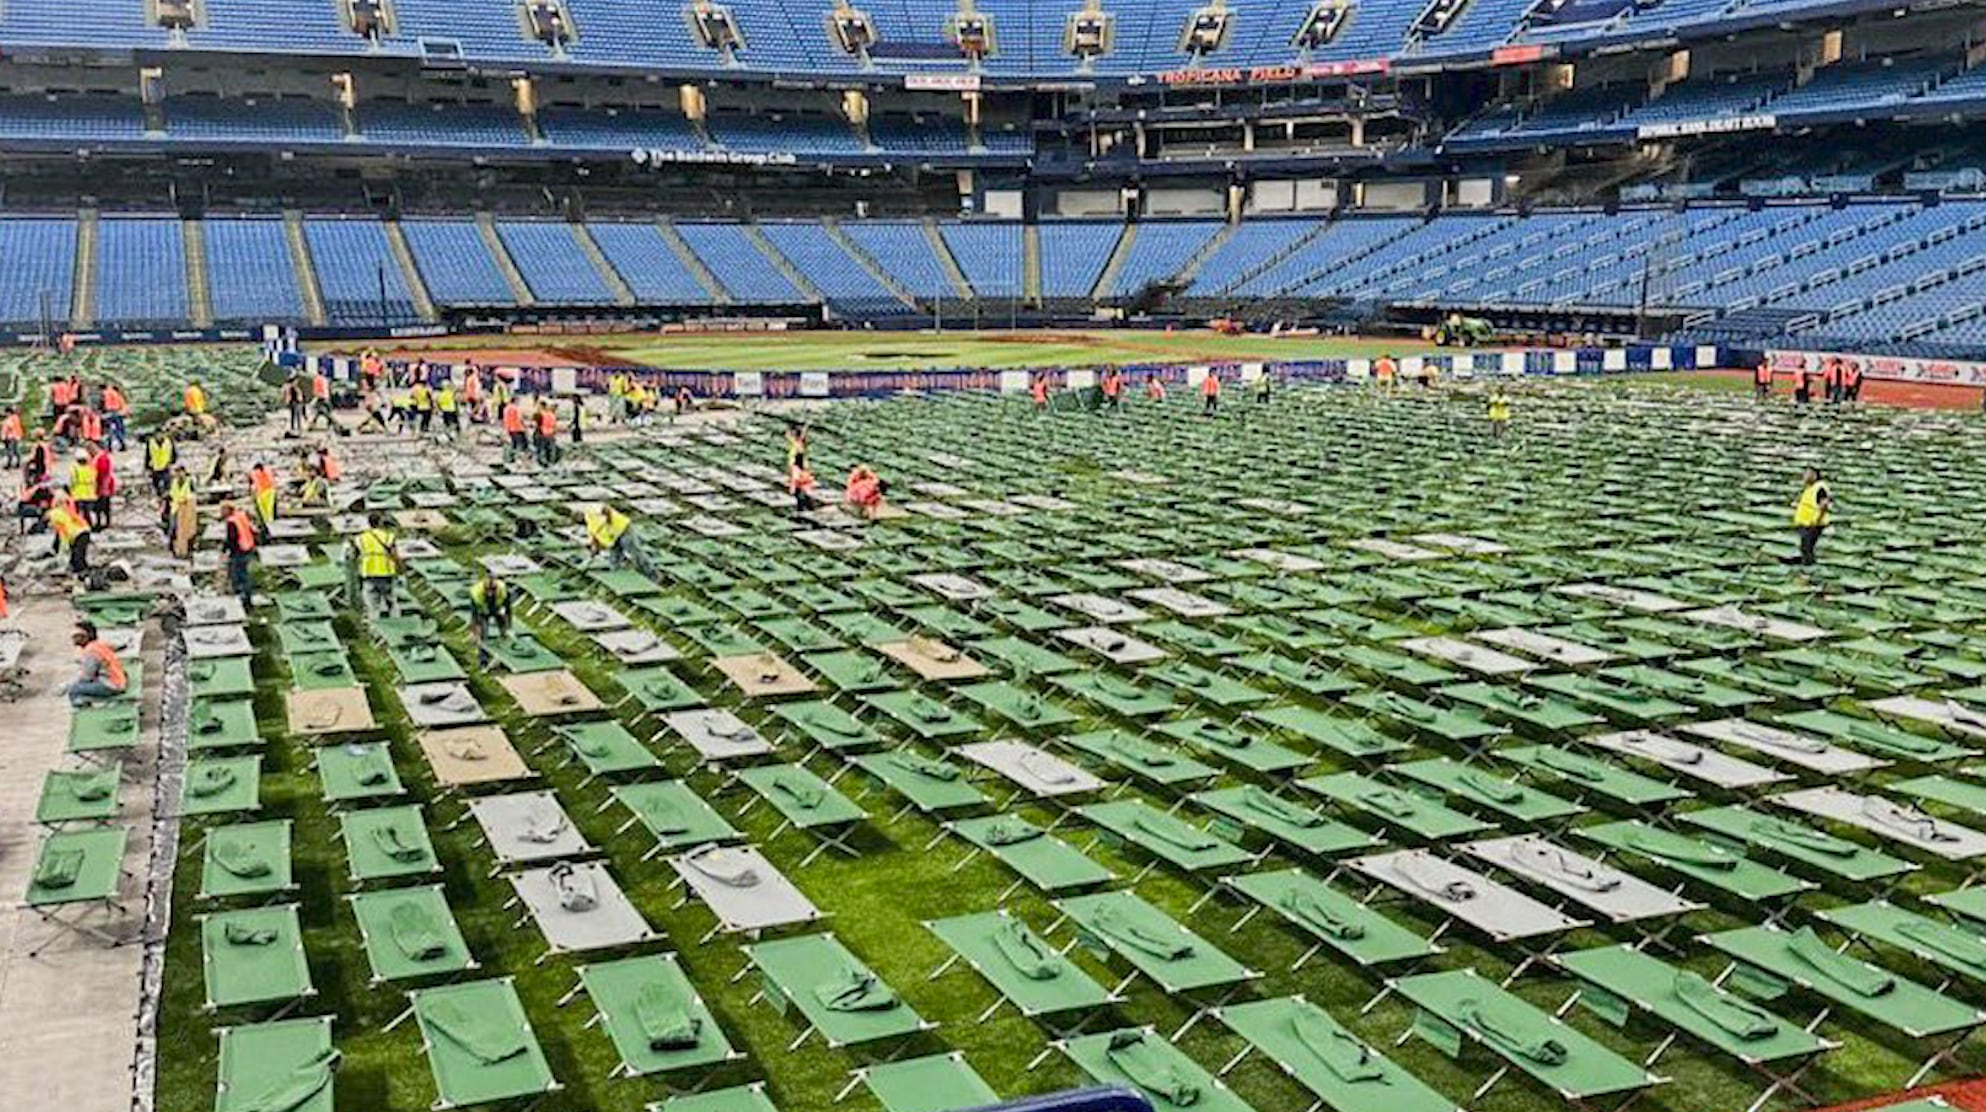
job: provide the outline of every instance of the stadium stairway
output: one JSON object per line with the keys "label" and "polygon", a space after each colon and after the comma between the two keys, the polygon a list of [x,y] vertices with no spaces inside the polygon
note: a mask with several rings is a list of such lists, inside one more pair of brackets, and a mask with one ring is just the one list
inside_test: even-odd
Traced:
{"label": "stadium stairway", "polygon": [[1102,300],[1114,287],[1117,276],[1131,252],[1138,233],[1138,224],[1128,221],[1123,224],[1118,240],[1090,292],[1092,298]]}
{"label": "stadium stairway", "polygon": [[186,219],[181,222],[188,287],[187,304],[192,323],[197,328],[212,327],[213,321],[205,242],[205,225],[201,219]]}
{"label": "stadium stairway", "polygon": [[729,291],[681,236],[671,220],[665,217],[657,220],[657,226],[665,242],[685,267],[709,293],[714,303],[721,305],[729,304],[732,300]]}
{"label": "stadium stairway", "polygon": [[98,249],[98,211],[93,208],[79,209],[77,226],[76,253],[71,300],[71,327],[75,329],[87,329],[93,324],[95,312],[95,261]]}
{"label": "stadium stairway", "polygon": [[632,290],[603,252],[584,223],[573,223],[570,229],[581,250],[591,262],[612,294],[616,305],[631,306],[637,302]]}
{"label": "stadium stairway", "polygon": [[390,250],[405,279],[417,313],[422,320],[432,322],[439,319],[439,314],[432,296],[420,271],[400,224],[396,221],[382,221],[382,228]]}
{"label": "stadium stairway", "polygon": [[885,288],[905,305],[913,308],[917,305],[915,296],[890,274],[878,261],[846,234],[837,218],[823,217],[821,223],[828,236],[850,256],[860,264]]}
{"label": "stadium stairway", "polygon": [[975,296],[971,286],[959,264],[945,241],[936,219],[927,216],[922,222],[925,235],[934,253],[945,271],[952,286],[955,297],[961,300],[970,300]]}
{"label": "stadium stairway", "polygon": [[820,289],[781,252],[771,242],[756,223],[747,222],[741,225],[742,232],[758,251],[770,261],[793,286],[809,299],[817,303],[826,304],[827,299]]}
{"label": "stadium stairway", "polygon": [[[328,323],[328,315],[307,238],[304,233],[301,211],[290,209],[283,212],[284,229],[297,285],[302,297],[307,320],[311,325],[321,327]],[[424,288],[415,296],[426,298]],[[397,236],[397,225],[393,234]],[[427,310],[433,310],[430,303]]]}
{"label": "stadium stairway", "polygon": [[1182,288],[1190,287],[1198,278],[1201,271],[1210,259],[1216,256],[1234,236],[1239,226],[1237,222],[1230,221],[1206,241],[1196,253],[1185,262],[1171,280]]}
{"label": "stadium stairway", "polygon": [[1335,224],[1334,219],[1317,220],[1304,232],[1283,247],[1250,266],[1244,268],[1212,291],[1217,296],[1223,296],[1244,285],[1259,275],[1268,272],[1307,247],[1311,242]]}
{"label": "stadium stairway", "polygon": [[1022,296],[1030,304],[1039,306],[1042,301],[1042,253],[1040,231],[1037,223],[1030,222],[1023,225],[1022,256]]}
{"label": "stadium stairway", "polygon": [[[528,307],[535,304],[535,298],[528,283],[507,250],[495,226],[494,216],[487,212],[477,214],[476,221],[479,233],[510,288],[513,297],[518,305]],[[397,224],[389,225],[397,231]],[[412,260],[409,253],[404,259]]]}

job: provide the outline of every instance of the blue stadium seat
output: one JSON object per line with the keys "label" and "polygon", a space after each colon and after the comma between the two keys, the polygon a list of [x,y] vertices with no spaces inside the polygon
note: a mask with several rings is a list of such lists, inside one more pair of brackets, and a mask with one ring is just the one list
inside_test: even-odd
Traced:
{"label": "blue stadium seat", "polygon": [[652,224],[600,222],[587,225],[596,243],[639,303],[659,305],[702,305],[711,303],[711,296],[665,240],[659,228]]}
{"label": "blue stadium seat", "polygon": [[843,223],[843,232],[900,286],[919,298],[949,298],[957,296],[948,272],[930,244],[923,225],[905,222],[864,221]]}
{"label": "blue stadium seat", "polygon": [[431,299],[439,306],[499,306],[516,304],[514,294],[476,224],[465,220],[405,220],[399,225]]}
{"label": "blue stadium seat", "polygon": [[683,240],[724,287],[734,301],[751,304],[799,304],[808,300],[758,248],[740,225],[728,222],[684,223],[675,225]]}
{"label": "blue stadium seat", "polygon": [[1023,291],[1022,229],[1020,224],[1012,222],[971,222],[949,221],[940,223],[941,236],[977,296],[983,299],[1009,299],[1021,297]]}
{"label": "blue stadium seat", "polygon": [[371,219],[325,219],[305,220],[305,238],[328,319],[334,325],[370,326],[407,324],[419,319],[413,299],[381,223]]}
{"label": "blue stadium seat", "polygon": [[183,326],[189,318],[186,259],[181,221],[169,216],[100,219],[97,234],[95,322],[101,327],[148,328]]}
{"label": "blue stadium seat", "polygon": [[1198,220],[1148,221],[1139,224],[1131,247],[1113,278],[1110,289],[1100,291],[1105,297],[1123,297],[1133,295],[1150,283],[1170,280],[1226,226],[1220,221]]}
{"label": "blue stadium seat", "polygon": [[1038,226],[1041,293],[1045,298],[1089,298],[1119,240],[1122,227],[1120,222],[1067,221],[1042,223]]}
{"label": "blue stadium seat", "polygon": [[8,280],[0,283],[0,321],[15,326],[40,324],[46,314],[57,328],[65,327],[70,316],[77,240],[76,220],[72,217],[0,218],[0,259],[7,260]]}
{"label": "blue stadium seat", "polygon": [[605,305],[614,303],[614,294],[578,240],[575,225],[563,222],[499,221],[495,228],[506,250],[538,303],[558,305]]}
{"label": "blue stadium seat", "polygon": [[304,304],[297,285],[295,268],[284,224],[279,218],[208,218],[203,223],[209,303],[216,324],[298,323],[304,316]]}

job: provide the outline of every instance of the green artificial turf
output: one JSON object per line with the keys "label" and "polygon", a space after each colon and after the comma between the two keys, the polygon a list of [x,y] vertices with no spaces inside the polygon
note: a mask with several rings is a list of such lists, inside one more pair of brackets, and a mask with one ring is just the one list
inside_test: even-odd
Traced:
{"label": "green artificial turf", "polygon": [[[1656,391],[1575,385],[1526,384],[1513,444],[1487,445],[1477,396],[1456,393],[1382,401],[1345,391],[1287,391],[1273,416],[1227,416],[1220,441],[1200,439],[1197,399],[1176,398],[1161,416],[1137,407],[1125,419],[1171,430],[1231,476],[1250,476],[1254,451],[1298,459],[1312,436],[1364,436],[1366,427],[1427,432],[1421,454],[1371,440],[1370,459],[1425,463],[1388,469],[1399,507],[1390,525],[1320,516],[1316,536],[1327,543],[1367,530],[1401,534],[1446,527],[1472,507],[1507,505],[1546,517],[1569,509],[1524,492],[1565,464],[1546,444],[1583,443],[1596,459],[1633,447],[1655,460],[1689,439],[1745,434],[1689,427],[1693,410]],[[915,813],[883,826],[897,801],[879,789],[862,799],[873,820],[856,838],[860,860],[825,854],[801,872],[794,867],[812,845],[791,831],[768,843],[777,821],[765,807],[733,821],[829,913],[828,928],[940,1028],[917,1043],[923,1053],[954,1047],[1005,1098],[1080,1084],[1079,1072],[1056,1055],[1029,1069],[1049,1035],[1009,1009],[980,1024],[993,990],[965,969],[925,981],[949,953],[919,922],[991,908],[1013,876],[985,856],[960,871],[961,842],[930,843],[937,828]],[[419,1112],[434,1095],[414,1024],[381,1030],[403,1008],[400,992],[366,985],[367,966],[343,895],[352,888],[303,741],[287,736],[282,694],[288,683],[271,628],[256,626],[257,710],[267,745],[262,786],[265,815],[295,820],[296,873],[316,996],[302,1012],[336,1015],[338,1108],[374,1112]],[[440,879],[485,977],[512,974],[562,1090],[542,1107],[573,1112],[634,1112],[667,1092],[657,1079],[609,1079],[616,1056],[583,1002],[556,1006],[574,981],[571,957],[533,964],[543,946],[531,925],[516,927],[507,883],[487,876],[489,852],[474,846],[474,823],[444,831],[461,806],[439,801],[395,698],[393,665],[348,611],[336,625],[390,739],[401,777],[421,801],[446,871]],[[682,959],[684,968],[748,1062],[719,1071],[721,1085],[762,1078],[787,1112],[825,1111],[864,1053],[827,1051],[818,1040],[789,1054],[795,1023],[751,998],[757,987],[734,940],[697,944],[711,919],[699,906],[674,910],[667,866],[639,860],[648,840],[637,829],[616,837],[624,811],[597,812],[609,790],[544,752],[530,761],[586,836],[603,849],[615,877]],[[1270,972],[1249,996],[1305,995],[1441,1092],[1462,1100],[1493,1065],[1479,1050],[1454,1063],[1420,1041],[1391,1045],[1413,1016],[1396,998],[1360,1014],[1381,980],[1324,952],[1298,973],[1287,970],[1306,945],[1267,913],[1229,934],[1242,909],[1221,899],[1186,917],[1202,888],[1162,867],[1139,881],[1135,890],[1247,965]],[[212,1107],[216,1021],[200,1012],[197,828],[183,838],[160,1031],[159,1108],[187,1112]],[[900,451],[976,450],[959,433],[998,404],[1003,423],[1023,419],[1025,401],[953,401],[839,409],[816,422],[824,475],[893,436]],[[1863,1098],[1902,1079],[1922,1049],[1838,1018],[1822,1031],[1843,1043],[1806,1076],[1805,1088],[1820,1100]],[[1656,1069],[1673,1080],[1646,1095],[1639,1107],[1672,1112],[1724,1112],[1744,1108],[1761,1083],[1741,1067],[1681,1040]],[[1162,514],[1182,484],[1143,499],[1111,474],[1123,466],[1179,467],[1185,460],[1108,458],[1097,468],[1063,472],[1065,497]],[[1720,503],[1720,494],[1686,455],[1612,497],[1682,514]],[[549,614],[526,625],[610,704],[618,696],[599,652]],[[1226,1078],[1260,1112],[1304,1108],[1309,1097],[1257,1056]],[[1141,980],[1126,1003],[1090,1030],[1145,1023],[1170,1032],[1190,1013]],[[493,677],[472,668],[471,688],[526,755],[550,737],[547,726],[521,719]],[[1685,944],[1691,967],[1714,977],[1720,964],[1687,935],[1748,924],[1755,909],[1726,905],[1693,915],[1672,941]],[[1505,974],[1514,955],[1456,930],[1433,967]],[[1043,417],[1041,462],[1070,451],[1107,452],[1089,432],[1102,417]],[[1546,1112],[1560,1101],[1514,1076],[1472,1107],[1483,1112]],[[1662,1033],[1643,1018],[1622,1031],[1575,1012],[1573,1023],[1637,1061]],[[1217,1021],[1203,1020],[1182,1043],[1196,1061],[1215,1069],[1242,1047]],[[1567,980],[1535,966],[1514,987],[1538,1006],[1555,1010],[1571,992]],[[1415,614],[1380,601],[1369,608],[1414,632],[1453,632],[1437,611]],[[741,706],[720,678],[687,662],[671,666],[717,705]],[[1885,431],[1884,418],[1855,413],[1827,441],[1844,447]],[[1032,687],[1084,717],[1078,729],[1103,729],[1123,722],[1037,682]],[[1023,888],[1005,905],[1039,929],[1056,917],[1042,896]],[[664,762],[709,798],[719,780],[672,750]],[[1145,861],[1105,842],[1091,853],[1125,879]],[[1308,775],[1371,767],[1314,746]],[[1956,870],[1932,867],[1909,879],[1906,893],[1953,887]],[[881,525],[945,546],[927,519]],[[777,432],[765,426],[750,456],[777,464]],[[1386,914],[1428,933],[1434,924],[1415,909],[1390,904]],[[464,563],[484,549],[457,532],[440,537]],[[446,640],[459,660],[474,661],[465,631],[450,625]],[[1574,947],[1620,939],[1618,932],[1583,930],[1566,941]],[[1887,952],[1889,966],[1935,984],[1930,971]],[[770,734],[781,725],[757,703],[740,709]],[[1955,1071],[1986,1068],[1986,1053],[1968,1049]],[[1158,790],[1138,785],[1124,795],[1170,806]],[[1100,980],[1115,981],[1091,953],[1076,954]],[[1922,446],[1924,451],[1951,450],[1964,429]],[[431,616],[445,612],[438,595],[416,587]],[[621,610],[669,636],[667,626],[625,604]],[[1813,1005],[1783,1001],[1775,1007],[1804,1019]],[[845,1107],[866,1112],[875,1102],[859,1089]],[[1054,812],[1029,804],[1018,810],[1045,825]],[[1447,752],[1432,742],[1390,760]],[[852,795],[869,781],[853,772],[840,786]],[[733,789],[719,805],[731,817],[743,796]],[[1646,408],[1625,436],[1627,403]],[[1792,483],[1779,461],[1765,486]],[[1080,846],[1089,840],[1080,823],[1063,831]],[[872,411],[889,416],[887,434],[869,425]],[[1859,492],[1844,478],[1836,490],[1851,501]],[[1800,1103],[1784,1095],[1770,1106],[1776,1112]],[[789,728],[784,757],[801,753]],[[817,754],[808,763],[822,773],[833,766]],[[1125,529],[1161,527],[1126,518]]]}

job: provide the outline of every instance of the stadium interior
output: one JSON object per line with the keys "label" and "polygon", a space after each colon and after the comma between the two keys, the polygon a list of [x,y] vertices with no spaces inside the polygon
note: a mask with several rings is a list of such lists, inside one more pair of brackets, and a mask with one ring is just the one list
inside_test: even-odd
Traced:
{"label": "stadium interior", "polygon": [[1222,317],[1376,332],[1465,311],[1511,329],[1948,356],[1986,348],[1986,254],[1973,233],[1986,218],[1986,148],[1965,125],[1986,103],[1980,11],[1972,5],[1744,0],[1537,0],[1102,2],[676,3],[568,0],[94,0],[83,7],[19,0],[0,7],[0,252],[17,278],[0,291],[0,325],[130,334],[276,323],[328,330],[560,320],[645,324],[701,315],[798,314],[881,327],[965,318],[1013,323]]}

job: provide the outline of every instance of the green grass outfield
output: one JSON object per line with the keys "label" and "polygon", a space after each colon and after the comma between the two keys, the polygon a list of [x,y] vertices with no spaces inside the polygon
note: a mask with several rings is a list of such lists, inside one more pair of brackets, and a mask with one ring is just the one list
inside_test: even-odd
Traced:
{"label": "green grass outfield", "polygon": [[[1422,341],[1324,336],[1273,337],[1261,335],[1225,336],[1194,328],[1170,333],[1155,330],[878,332],[836,331],[742,334],[629,334],[592,337],[508,335],[483,337],[451,337],[407,346],[401,350],[540,350],[577,356],[598,353],[656,368],[755,371],[987,368],[1006,369],[1100,365],[1110,363],[1294,360],[1415,354],[1439,350]],[[341,343],[326,350],[353,351],[360,348]]]}

